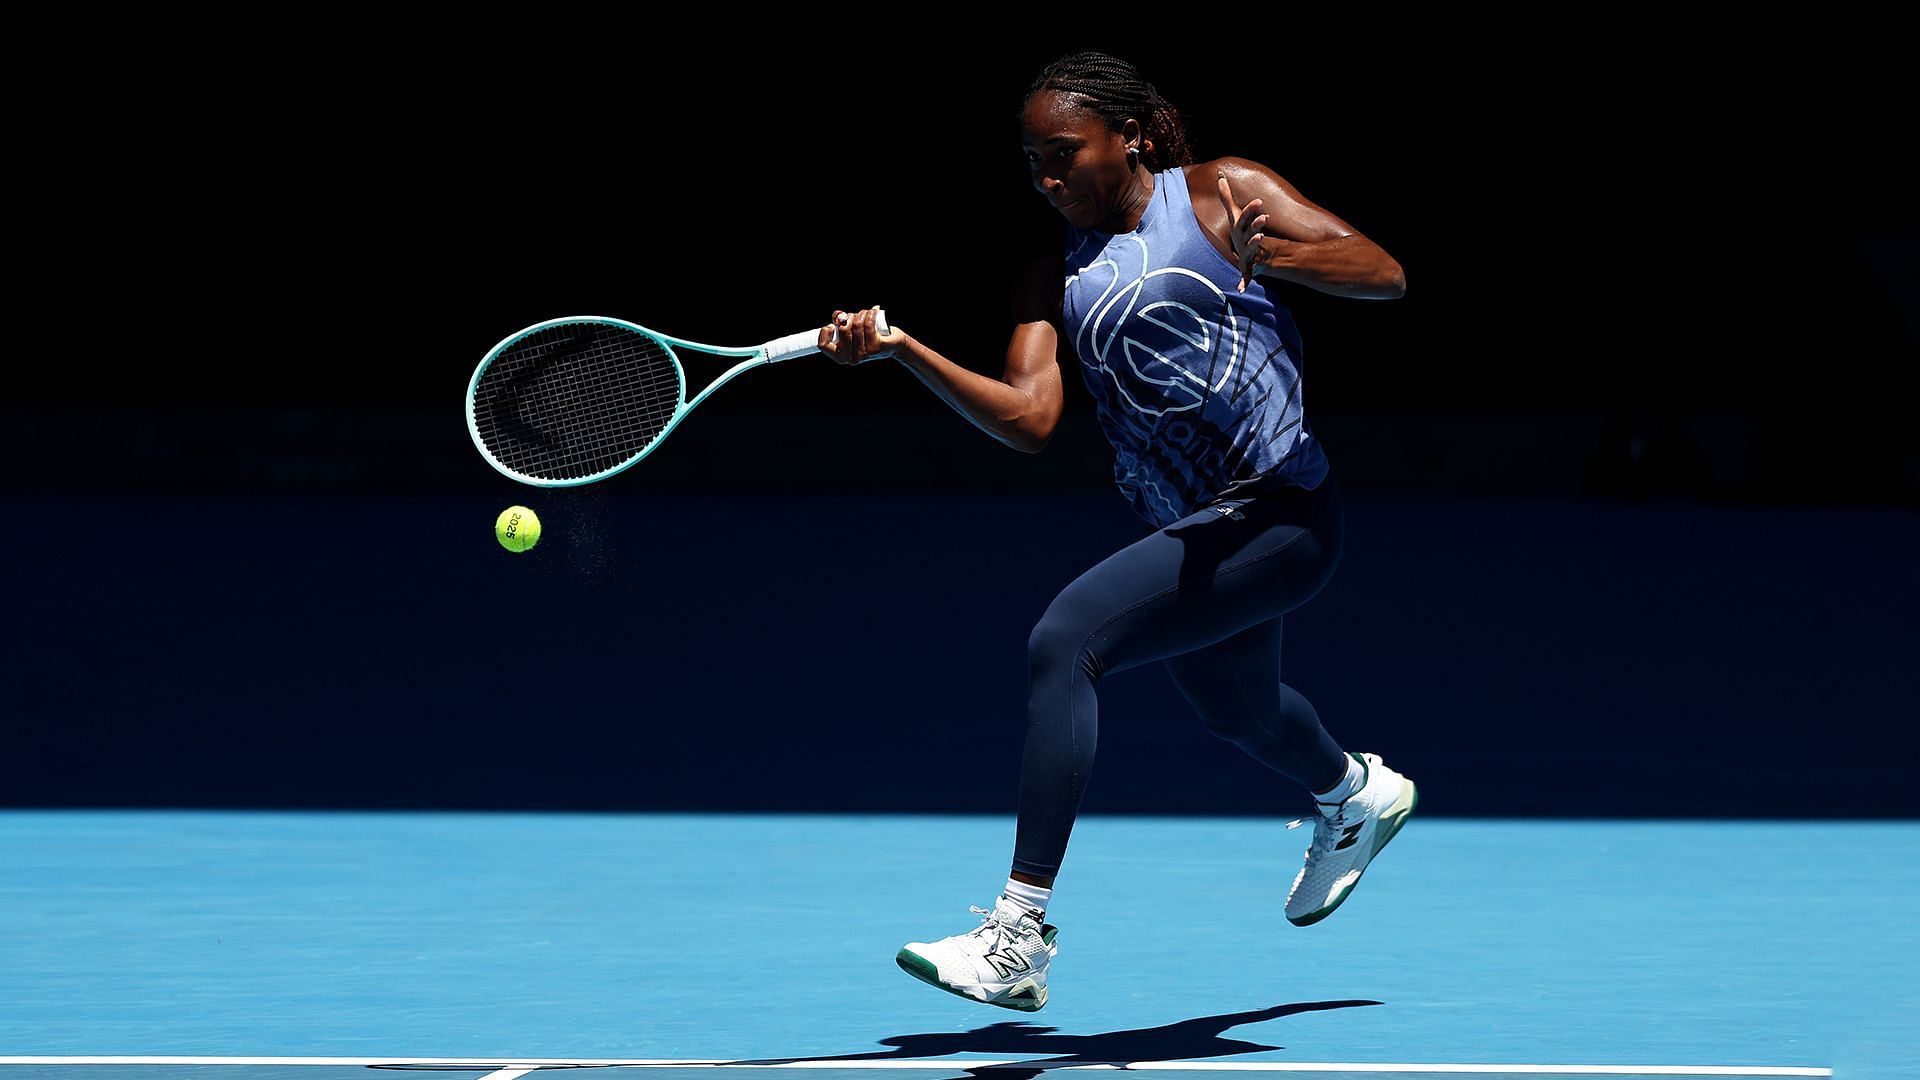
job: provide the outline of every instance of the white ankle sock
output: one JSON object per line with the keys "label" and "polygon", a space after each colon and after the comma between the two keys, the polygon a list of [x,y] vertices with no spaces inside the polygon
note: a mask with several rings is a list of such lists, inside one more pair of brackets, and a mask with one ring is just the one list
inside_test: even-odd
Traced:
{"label": "white ankle sock", "polygon": [[1365,775],[1365,770],[1360,760],[1347,754],[1347,772],[1340,782],[1327,792],[1314,794],[1315,801],[1322,805],[1337,805],[1349,798],[1361,788]]}
{"label": "white ankle sock", "polygon": [[1053,890],[1049,887],[1042,887],[1009,878],[1003,894],[1024,907],[1038,909],[1044,914]]}

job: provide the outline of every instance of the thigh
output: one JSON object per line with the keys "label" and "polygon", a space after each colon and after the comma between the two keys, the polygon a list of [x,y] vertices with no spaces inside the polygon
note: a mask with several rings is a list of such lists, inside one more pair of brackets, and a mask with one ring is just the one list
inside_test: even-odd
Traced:
{"label": "thigh", "polygon": [[1085,572],[1054,599],[1041,626],[1091,656],[1099,672],[1112,672],[1204,648],[1292,610],[1314,596],[1332,574],[1341,546],[1344,516],[1331,477],[1313,492],[1286,490],[1209,506],[1135,542]]}

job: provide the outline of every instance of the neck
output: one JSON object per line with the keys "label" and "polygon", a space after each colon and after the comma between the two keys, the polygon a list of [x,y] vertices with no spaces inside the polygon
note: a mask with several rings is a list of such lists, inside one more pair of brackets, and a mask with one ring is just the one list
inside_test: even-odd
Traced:
{"label": "neck", "polygon": [[1100,231],[1116,233],[1131,232],[1137,229],[1146,208],[1150,203],[1155,185],[1152,172],[1143,164],[1134,172],[1128,187],[1123,191],[1114,211],[1098,227]]}

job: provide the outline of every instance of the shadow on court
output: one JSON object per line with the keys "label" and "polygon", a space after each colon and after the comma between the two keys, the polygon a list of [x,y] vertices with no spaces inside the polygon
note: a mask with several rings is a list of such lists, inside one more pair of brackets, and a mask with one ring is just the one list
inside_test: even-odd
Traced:
{"label": "shadow on court", "polygon": [[961,1033],[937,1033],[897,1036],[878,1041],[893,1050],[833,1056],[732,1061],[730,1065],[777,1065],[795,1062],[850,1061],[939,1057],[959,1053],[990,1053],[1040,1057],[1023,1065],[957,1070],[968,1076],[988,1072],[997,1080],[1029,1080],[1048,1070],[1065,1066],[1204,1059],[1284,1048],[1222,1037],[1223,1033],[1235,1027],[1301,1013],[1377,1005],[1377,1001],[1345,1000],[1288,1004],[1256,1010],[1191,1019],[1156,1027],[1085,1035],[1057,1034],[1058,1029],[1019,1021],[999,1023]]}

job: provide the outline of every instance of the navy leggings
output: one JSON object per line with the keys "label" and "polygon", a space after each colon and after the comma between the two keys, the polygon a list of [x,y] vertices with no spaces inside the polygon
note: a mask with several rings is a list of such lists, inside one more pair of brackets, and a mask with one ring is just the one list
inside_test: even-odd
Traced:
{"label": "navy leggings", "polygon": [[1030,635],[1028,725],[1022,768],[1014,870],[1051,878],[1059,870],[1096,752],[1097,684],[1103,675],[1160,660],[1210,731],[1310,790],[1325,790],[1343,777],[1347,762],[1308,701],[1280,680],[1282,616],[1314,596],[1332,575],[1341,549],[1344,518],[1339,490],[1330,475],[1313,491],[1281,486],[1247,497],[1217,502],[1116,552],[1069,584],[1054,600]]}

